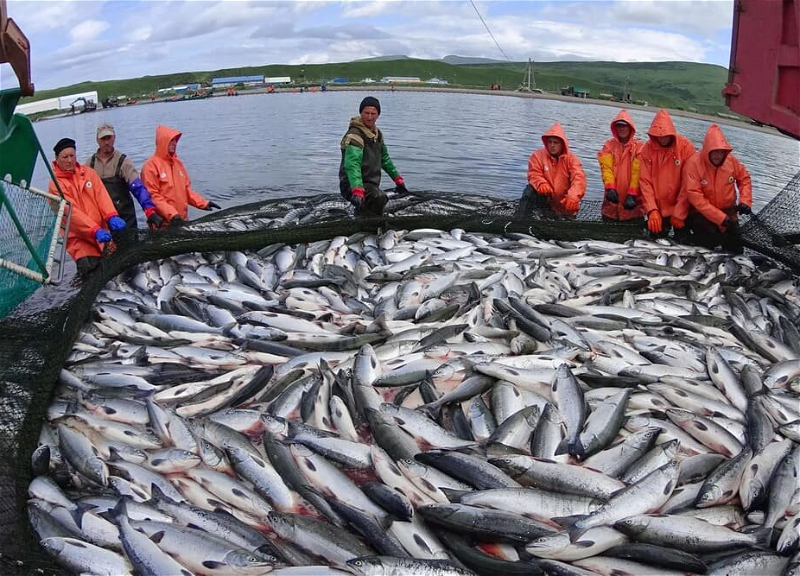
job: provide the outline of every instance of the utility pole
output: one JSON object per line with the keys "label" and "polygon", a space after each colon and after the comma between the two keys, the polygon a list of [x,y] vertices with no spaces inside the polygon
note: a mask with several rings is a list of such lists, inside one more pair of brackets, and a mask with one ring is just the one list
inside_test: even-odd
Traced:
{"label": "utility pole", "polygon": [[534,73],[534,62],[529,58],[524,77],[522,85],[520,88],[521,91],[525,91],[529,92],[536,88]]}

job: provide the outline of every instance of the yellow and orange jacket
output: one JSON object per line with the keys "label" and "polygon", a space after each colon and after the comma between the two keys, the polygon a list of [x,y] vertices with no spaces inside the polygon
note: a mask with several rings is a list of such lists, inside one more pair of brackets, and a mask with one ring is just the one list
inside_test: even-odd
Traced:
{"label": "yellow and orange jacket", "polygon": [[565,199],[569,196],[578,200],[582,199],[586,192],[586,178],[580,161],[576,155],[570,152],[568,141],[561,124],[557,122],[541,136],[544,144],[546,137],[558,137],[564,142],[564,152],[557,158],[552,156],[545,147],[532,152],[528,162],[527,181],[537,192],[542,184],[548,184],[553,190],[553,194],[548,197],[548,204],[553,211],[560,215],[574,215],[578,212],[568,212],[564,206]]}
{"label": "yellow and orange jacket", "polygon": [[[621,110],[611,123],[611,131],[614,137],[607,140],[597,155],[600,166],[604,189],[612,188],[618,190],[619,202],[615,204],[610,202],[604,198],[601,210],[602,215],[615,220],[627,220],[643,216],[642,204],[638,199],[640,195],[639,184],[640,161],[638,157],[644,142],[635,138],[636,129],[632,120],[626,110]],[[624,144],[619,140],[615,124],[619,121],[624,121],[631,127],[631,134],[629,140]],[[623,203],[626,194],[637,198],[637,206],[630,210],[624,208]]]}
{"label": "yellow and orange jacket", "polygon": [[[87,256],[101,257],[103,245],[96,241],[95,232],[102,228],[108,230],[107,220],[113,216],[119,215],[100,177],[92,168],[76,163],[74,172],[67,172],[60,169],[54,160],[52,168],[64,196],[70,203],[70,224],[67,240],[67,250],[74,261]],[[58,190],[55,183],[51,181],[49,185],[49,193],[59,196]]]}
{"label": "yellow and orange jacket", "polygon": [[171,140],[176,137],[180,138],[181,132],[159,124],[156,129],[156,152],[142,165],[141,178],[149,192],[156,206],[157,212],[168,221],[177,215],[186,220],[188,219],[188,205],[203,209],[207,207],[209,201],[191,188],[191,182],[185,166],[176,154],[170,155],[168,151],[168,146]]}
{"label": "yellow and orange jacket", "polygon": [[[702,149],[688,161],[684,170],[684,188],[689,203],[705,218],[720,227],[726,216],[737,219],[736,207],[739,203],[752,206],[752,187],[750,174],[743,164],[731,153],[732,149],[718,125],[711,125],[705,136]],[[709,161],[709,153],[714,150],[723,150],[727,152],[724,162],[718,168]],[[685,219],[688,213],[688,206],[685,213],[675,213],[677,217]],[[739,196],[737,203],[737,188]]]}
{"label": "yellow and orange jacket", "polygon": [[[645,214],[649,214],[653,210],[658,210],[662,217],[670,216],[674,213],[685,213],[688,209],[688,199],[681,193],[684,165],[695,152],[695,148],[687,138],[678,134],[668,113],[663,109],[658,111],[648,131],[649,141],[645,143],[640,152],[640,187]],[[674,136],[673,145],[664,148],[655,139],[662,136]]]}

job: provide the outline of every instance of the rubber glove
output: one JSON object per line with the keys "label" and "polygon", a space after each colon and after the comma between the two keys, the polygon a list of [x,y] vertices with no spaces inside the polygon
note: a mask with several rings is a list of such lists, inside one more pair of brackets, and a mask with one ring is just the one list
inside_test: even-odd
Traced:
{"label": "rubber glove", "polygon": [[112,240],[112,236],[107,230],[100,228],[94,234],[95,238],[98,243],[106,243]]}
{"label": "rubber glove", "polygon": [[121,217],[117,216],[111,216],[108,220],[109,228],[110,226],[111,231],[117,231],[122,230],[126,228],[126,223]]}
{"label": "rubber glove", "polygon": [[648,215],[647,226],[651,233],[656,234],[660,233],[662,229],[662,219],[660,214],[657,209],[653,209]]}
{"label": "rubber glove", "polygon": [[355,207],[358,210],[364,207],[364,200],[365,192],[364,188],[360,187],[356,187],[352,189],[350,201]]}
{"label": "rubber glove", "polygon": [[685,227],[685,220],[672,216],[670,221],[671,221],[672,226],[676,229],[681,229]]}
{"label": "rubber glove", "polygon": [[720,226],[720,230],[723,232],[727,231],[733,224],[734,222],[730,216],[726,216]]}
{"label": "rubber glove", "polygon": [[180,216],[179,215],[175,215],[170,221],[170,225],[173,226],[178,226],[184,223],[184,219]]}
{"label": "rubber glove", "polygon": [[611,203],[616,204],[619,202],[619,198],[617,190],[613,188],[607,188],[606,190],[605,199]]}
{"label": "rubber glove", "polygon": [[221,209],[220,205],[213,201],[209,201],[204,209],[204,210],[209,211],[213,209]]}
{"label": "rubber glove", "polygon": [[625,198],[623,203],[623,207],[627,210],[633,210],[636,206],[636,199],[635,195],[631,195],[630,193],[625,196]]}
{"label": "rubber glove", "polygon": [[553,189],[549,184],[545,183],[546,184],[541,184],[538,189],[536,189],[537,193],[541,195],[548,196],[553,194],[554,193]]}
{"label": "rubber glove", "polygon": [[399,174],[394,180],[396,187],[396,192],[400,194],[404,194],[408,192],[403,177]]}
{"label": "rubber glove", "polygon": [[567,212],[577,212],[579,209],[580,203],[579,199],[568,195],[564,201],[564,207]]}
{"label": "rubber glove", "polygon": [[750,206],[746,204],[742,203],[741,203],[737,205],[737,210],[739,214],[745,214],[747,215],[752,214],[752,210]]}
{"label": "rubber glove", "polygon": [[148,225],[151,229],[156,230],[161,228],[164,224],[164,219],[156,212],[155,208],[146,208],[145,213]]}

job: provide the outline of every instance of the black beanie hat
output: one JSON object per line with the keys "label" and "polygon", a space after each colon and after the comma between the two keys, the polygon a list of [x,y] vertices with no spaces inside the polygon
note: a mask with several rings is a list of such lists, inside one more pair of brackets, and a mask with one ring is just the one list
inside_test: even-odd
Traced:
{"label": "black beanie hat", "polygon": [[380,115],[381,111],[380,103],[378,99],[371,96],[366,96],[361,102],[359,108],[359,113],[362,112],[365,107],[371,106],[376,108],[379,115]]}
{"label": "black beanie hat", "polygon": [[62,150],[69,148],[76,148],[76,144],[75,140],[68,138],[63,138],[57,142],[53,149],[57,157]]}

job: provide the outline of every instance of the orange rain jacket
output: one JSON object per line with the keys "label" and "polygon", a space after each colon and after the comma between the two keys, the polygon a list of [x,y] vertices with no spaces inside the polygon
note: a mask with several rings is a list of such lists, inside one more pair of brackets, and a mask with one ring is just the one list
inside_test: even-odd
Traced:
{"label": "orange rain jacket", "polygon": [[[113,216],[119,215],[101,179],[92,168],[76,163],[74,172],[62,171],[54,160],[51,166],[64,196],[71,204],[70,210],[71,218],[67,241],[67,250],[74,261],[87,256],[98,257],[102,255],[102,245],[96,241],[94,233],[101,228],[108,230],[107,221]],[[49,185],[49,193],[59,196],[55,183],[51,181]]]}
{"label": "orange rain jacket", "polygon": [[[752,206],[752,188],[750,174],[743,164],[731,153],[732,148],[719,127],[715,124],[710,126],[705,136],[702,149],[689,160],[684,169],[684,187],[689,203],[704,217],[719,227],[727,216],[737,220],[736,209],[738,203]],[[709,161],[709,153],[714,150],[723,150],[728,152],[724,161],[718,168]],[[685,219],[688,214],[688,205],[685,213],[674,213],[680,218]],[[737,188],[740,196],[737,203]]]}
{"label": "orange rain jacket", "polygon": [[568,196],[580,201],[586,193],[586,178],[580,161],[576,155],[570,152],[568,141],[561,124],[557,122],[541,136],[544,144],[546,138],[554,136],[560,138],[564,144],[564,151],[559,157],[555,158],[548,152],[546,146],[533,152],[529,158],[527,176],[529,183],[537,192],[542,184],[547,184],[555,191],[548,198],[548,204],[555,213],[561,215],[575,215],[577,211],[569,212],[564,208],[564,203]]}
{"label": "orange rain jacket", "polygon": [[[668,113],[662,109],[657,112],[648,132],[650,139],[642,148],[640,154],[640,186],[645,214],[649,214],[653,210],[658,210],[662,217],[670,216],[675,212],[682,214],[687,212],[688,201],[685,194],[681,194],[682,176],[685,164],[695,152],[694,146],[687,138],[678,134]],[[662,136],[674,136],[673,145],[663,148],[655,139]],[[678,203],[680,207],[676,210]]]}
{"label": "orange rain jacket", "polygon": [[[601,210],[602,215],[615,220],[628,220],[644,216],[641,203],[637,200],[637,206],[630,210],[624,209],[623,202],[626,194],[636,197],[640,196],[639,185],[640,161],[638,156],[644,142],[635,138],[636,128],[627,111],[622,109],[611,123],[611,131],[614,137],[607,140],[597,155],[601,170],[601,174],[605,190],[611,188],[618,190],[619,200],[617,204],[612,203],[604,198]],[[619,140],[615,123],[624,120],[631,128],[631,134],[628,142],[624,144]]]}
{"label": "orange rain jacket", "polygon": [[168,145],[173,138],[180,138],[183,133],[159,124],[156,129],[156,152],[142,165],[141,178],[149,191],[159,214],[169,222],[176,214],[185,220],[188,220],[188,204],[204,210],[210,202],[191,188],[191,183],[186,169],[183,163],[176,154],[170,155],[168,151]]}

